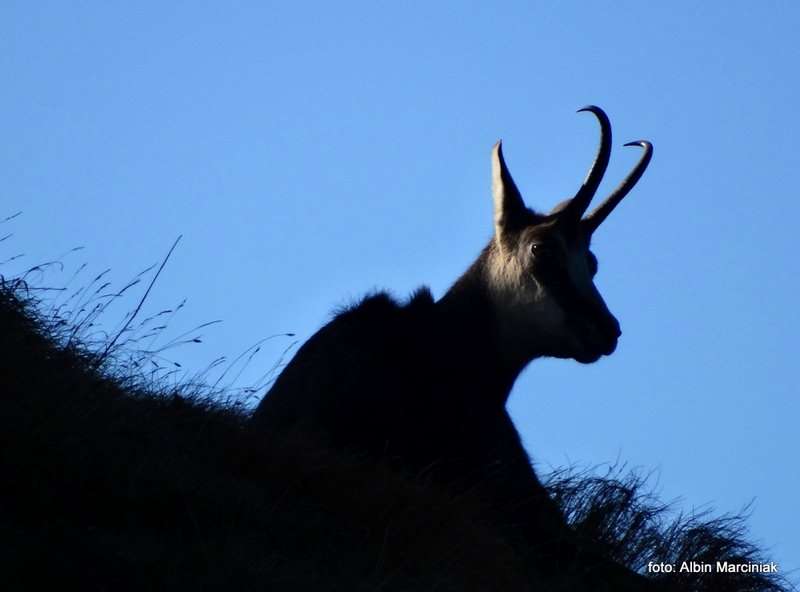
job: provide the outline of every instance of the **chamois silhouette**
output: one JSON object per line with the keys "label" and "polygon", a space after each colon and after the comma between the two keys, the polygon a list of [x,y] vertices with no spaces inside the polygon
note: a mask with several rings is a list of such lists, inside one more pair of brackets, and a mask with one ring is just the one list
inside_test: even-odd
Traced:
{"label": "chamois silhouette", "polygon": [[[500,141],[492,151],[493,236],[476,260],[438,302],[424,286],[402,305],[385,293],[377,293],[340,312],[301,347],[253,413],[251,424],[257,430],[308,430],[335,447],[385,462],[458,493],[477,493],[488,502],[487,517],[499,525],[509,539],[530,551],[541,572],[573,568],[577,555],[590,556],[574,539],[563,516],[538,479],[505,406],[513,385],[523,368],[536,357],[551,356],[591,363],[615,350],[621,329],[593,283],[598,261],[589,248],[593,233],[640,178],[652,158],[652,145],[644,140],[625,144],[643,147],[643,155],[623,183],[588,216],[584,216],[606,170],[611,152],[611,128],[607,115],[597,106],[580,109],[593,114],[600,123],[600,146],[587,177],[575,195],[545,215],[527,208],[504,160]],[[640,586],[639,577],[628,572],[631,587]]]}

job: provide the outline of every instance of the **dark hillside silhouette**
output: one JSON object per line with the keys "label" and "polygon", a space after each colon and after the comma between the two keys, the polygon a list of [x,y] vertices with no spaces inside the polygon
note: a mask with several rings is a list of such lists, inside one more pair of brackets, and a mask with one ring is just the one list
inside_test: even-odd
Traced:
{"label": "dark hillside silhouette", "polygon": [[[333,450],[302,431],[277,437],[251,433],[237,411],[192,397],[192,391],[167,391],[134,378],[95,371],[96,356],[75,342],[63,347],[71,328],[52,316],[39,315],[22,283],[4,280],[0,285],[0,468],[3,486],[0,490],[0,586],[4,590],[59,589],[106,590],[530,590],[530,569],[499,530],[483,517],[487,510],[473,494],[452,495],[421,477],[417,479],[377,463]],[[673,561],[705,557],[744,561],[757,560],[761,554],[743,538],[741,519],[670,521],[662,506],[640,494],[635,480],[557,475],[548,488],[578,530],[607,548],[612,556],[635,570],[652,561]],[[789,591],[778,578],[757,575],[728,577],[697,575],[671,579],[679,590]],[[567,573],[560,585],[548,589],[574,590]]]}
{"label": "dark hillside silhouette", "polygon": [[497,583],[510,590],[521,589],[523,567],[505,542],[486,524],[470,519],[472,502],[466,497],[458,499],[400,477],[376,464],[329,452],[304,433],[279,439],[250,434],[237,412],[173,392],[138,390],[94,371],[95,357],[79,347],[61,348],[49,322],[42,321],[6,283],[0,293],[0,385],[3,401],[0,417],[0,466],[4,484],[0,491],[0,581],[3,590],[32,589],[38,584],[89,590],[197,589],[366,590],[424,589],[437,583],[438,590],[489,589]]}

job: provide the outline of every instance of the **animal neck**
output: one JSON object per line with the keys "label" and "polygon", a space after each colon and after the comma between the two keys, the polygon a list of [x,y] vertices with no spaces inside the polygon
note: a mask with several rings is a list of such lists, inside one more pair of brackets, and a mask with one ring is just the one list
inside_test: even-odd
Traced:
{"label": "animal neck", "polygon": [[527,364],[537,356],[522,355],[514,343],[509,343],[502,324],[496,301],[491,294],[485,274],[485,266],[480,258],[447,292],[436,304],[443,327],[447,335],[448,346],[455,354],[452,358],[457,360],[460,372],[473,387],[469,390],[476,391],[477,396],[505,405],[514,383]]}

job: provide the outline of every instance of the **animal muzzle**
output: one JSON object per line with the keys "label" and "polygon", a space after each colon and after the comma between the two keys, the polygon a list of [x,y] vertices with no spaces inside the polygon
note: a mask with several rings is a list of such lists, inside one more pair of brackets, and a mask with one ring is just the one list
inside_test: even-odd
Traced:
{"label": "animal muzzle", "polygon": [[614,352],[617,346],[618,340],[621,335],[621,331],[619,323],[614,317],[610,316],[597,325],[593,337],[593,339],[600,353],[604,355],[609,355]]}
{"label": "animal muzzle", "polygon": [[581,324],[578,332],[582,343],[588,354],[593,357],[596,356],[609,355],[615,351],[621,332],[619,323],[614,317],[609,314],[595,319],[586,319]]}

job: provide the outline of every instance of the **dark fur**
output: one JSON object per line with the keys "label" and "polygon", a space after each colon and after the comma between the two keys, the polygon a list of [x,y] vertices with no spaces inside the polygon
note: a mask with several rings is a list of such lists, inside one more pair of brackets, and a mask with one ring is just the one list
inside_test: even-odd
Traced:
{"label": "dark fur", "polygon": [[257,429],[273,432],[307,430],[326,439],[334,448],[341,448],[385,462],[433,482],[454,493],[476,492],[487,501],[485,518],[493,523],[549,577],[574,567],[580,553],[586,565],[602,564],[605,577],[622,585],[635,586],[639,579],[595,556],[593,549],[581,548],[563,516],[538,479],[505,405],[520,368],[506,368],[499,351],[492,309],[483,290],[487,250],[441,301],[435,302],[427,288],[421,289],[403,306],[381,292],[340,313],[302,346],[254,413],[252,422]]}

